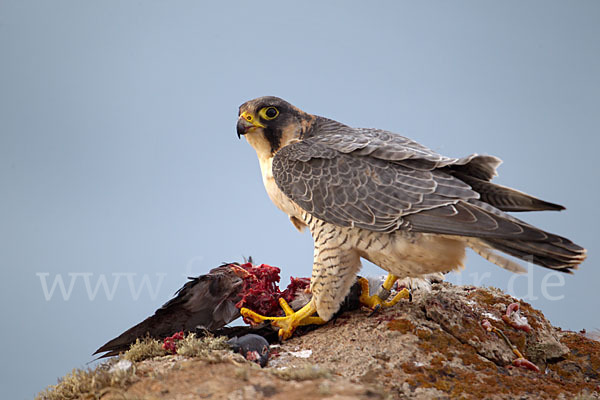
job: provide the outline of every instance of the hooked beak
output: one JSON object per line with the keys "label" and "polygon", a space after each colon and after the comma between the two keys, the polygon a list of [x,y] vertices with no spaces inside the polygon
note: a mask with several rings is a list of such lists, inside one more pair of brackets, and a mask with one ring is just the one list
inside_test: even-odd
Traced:
{"label": "hooked beak", "polygon": [[246,111],[241,114],[238,119],[236,128],[238,137],[239,139],[243,135],[247,134],[251,129],[260,127],[261,129],[266,127],[259,122],[258,122],[254,116],[250,113]]}

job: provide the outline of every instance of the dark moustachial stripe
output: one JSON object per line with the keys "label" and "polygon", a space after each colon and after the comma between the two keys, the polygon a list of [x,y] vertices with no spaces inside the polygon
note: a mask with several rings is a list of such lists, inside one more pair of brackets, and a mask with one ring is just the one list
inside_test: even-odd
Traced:
{"label": "dark moustachial stripe", "polygon": [[271,154],[275,154],[275,153],[280,147],[282,132],[280,128],[273,128],[269,127],[269,128],[264,129],[264,134],[266,138],[270,144],[271,148]]}

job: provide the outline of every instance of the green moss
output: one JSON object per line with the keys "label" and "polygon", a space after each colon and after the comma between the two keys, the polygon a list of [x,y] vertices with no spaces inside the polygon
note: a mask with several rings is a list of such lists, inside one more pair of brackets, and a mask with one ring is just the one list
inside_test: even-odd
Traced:
{"label": "green moss", "polygon": [[[188,357],[198,357],[203,359],[216,361],[220,360],[219,355],[213,351],[218,350],[223,350],[229,348],[226,342],[227,338],[207,336],[199,339],[194,333],[190,333],[182,339],[175,342],[177,354]],[[141,339],[137,339],[135,344],[124,354],[124,358],[134,362],[138,362],[146,359],[169,355],[170,353],[163,349],[163,343],[157,340],[149,338]]]}
{"label": "green moss", "polygon": [[164,356],[168,354],[166,350],[162,348],[162,343],[157,340],[149,338],[145,338],[141,340],[136,338],[136,341],[130,348],[122,357],[133,362],[138,362],[147,359],[160,356]]}
{"label": "green moss", "polygon": [[[98,366],[94,369],[76,369],[61,379],[57,385],[50,386],[35,398],[42,400],[97,399],[109,392],[120,392],[138,379],[135,374],[135,364],[127,370],[117,370],[110,373],[110,368],[121,359],[129,360],[134,363],[151,358],[169,355],[167,351],[162,347],[162,342],[149,338],[138,339],[121,358],[112,360]],[[225,337],[210,337],[198,338],[193,333],[176,342],[177,353],[184,356],[201,358],[208,361],[217,361],[221,359],[218,350],[228,349]]]}
{"label": "green moss", "polygon": [[223,350],[230,349],[226,342],[227,338],[225,337],[218,337],[208,336],[198,339],[194,333],[190,333],[183,339],[176,342],[177,354],[189,357],[197,357],[209,361],[220,361],[221,359],[220,354],[215,350]]}
{"label": "green moss", "polygon": [[120,392],[138,379],[135,375],[135,368],[110,372],[110,367],[115,363],[109,362],[100,365],[93,369],[76,369],[59,380],[58,384],[50,386],[36,396],[36,400],[60,400],[83,399],[94,399],[99,398],[105,394],[111,392]]}

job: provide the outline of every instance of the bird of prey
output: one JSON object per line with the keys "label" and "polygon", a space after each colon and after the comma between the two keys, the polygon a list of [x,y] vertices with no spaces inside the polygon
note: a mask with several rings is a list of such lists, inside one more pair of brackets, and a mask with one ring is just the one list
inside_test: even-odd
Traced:
{"label": "bird of prey", "polygon": [[[519,264],[502,256],[500,252],[548,268],[564,272],[574,270],[586,257],[586,250],[565,238],[539,229],[506,213],[521,211],[560,210],[564,207],[491,182],[501,161],[495,156],[475,154],[460,158],[445,157],[410,139],[388,131],[377,129],[353,128],[331,119],[309,114],[279,98],[268,96],[248,101],[240,106],[237,127],[238,137],[244,136],[257,153],[264,185],[272,202],[287,215],[298,230],[308,227],[314,240],[314,259],[311,282],[312,300],[296,313],[282,302],[287,317],[269,320],[280,329],[279,334],[284,339],[290,336],[296,327],[309,321],[325,322],[333,316],[351,286],[364,258],[389,272],[384,288],[389,289],[397,278],[416,277],[463,268],[466,247],[499,266],[514,272],[524,272]],[[258,322],[266,318],[243,308],[241,314]],[[379,295],[368,299],[373,307],[385,304]]]}

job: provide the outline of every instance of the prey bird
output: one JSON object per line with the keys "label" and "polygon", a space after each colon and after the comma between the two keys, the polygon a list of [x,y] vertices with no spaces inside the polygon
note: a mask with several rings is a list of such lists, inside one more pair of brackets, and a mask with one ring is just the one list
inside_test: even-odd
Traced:
{"label": "prey bird", "polygon": [[[333,120],[307,113],[279,98],[268,96],[248,101],[240,106],[237,124],[237,137],[244,136],[257,153],[265,189],[273,203],[287,215],[298,230],[308,227],[314,240],[314,259],[311,282],[312,300],[296,312],[281,300],[286,317],[265,317],[246,309],[241,310],[242,315],[257,322],[269,320],[280,329],[279,334],[282,339],[290,337],[297,326],[310,322],[326,322],[335,314],[361,267],[361,257],[389,272],[381,295],[365,296],[364,301],[374,308],[395,303],[385,301],[390,288],[398,278],[414,278],[463,268],[466,247],[499,266],[514,272],[524,272],[523,267],[499,253],[506,254],[557,271],[570,272],[586,259],[586,250],[565,238],[539,229],[506,213],[524,211],[560,210],[564,207],[491,182],[501,161],[495,156],[475,154],[460,158],[445,157],[410,139],[385,130],[354,128]],[[405,290],[396,296],[408,296]]]}
{"label": "prey bird", "polygon": [[104,353],[100,358],[115,356],[128,350],[137,339],[142,339],[147,336],[161,340],[179,331],[192,332],[199,328],[213,332],[238,318],[240,314],[236,304],[242,297],[243,278],[247,275],[246,271],[239,267],[239,264],[231,263],[214,268],[207,274],[192,278],[181,288],[176,292],[175,297],[168,301],[151,316],[100,347],[94,354]]}
{"label": "prey bird", "polygon": [[[307,290],[309,278],[291,278],[290,283],[285,290],[281,291],[278,286],[280,269],[266,264],[254,265],[251,259],[243,264],[235,263],[227,263],[212,269],[206,274],[191,278],[176,292],[174,297],[163,305],[152,315],[103,345],[94,354],[104,353],[99,358],[115,356],[130,349],[137,339],[151,338],[159,340],[174,339],[178,332],[187,333],[191,332],[201,335],[208,333],[220,336],[228,336],[234,351],[239,351],[264,366],[268,358],[268,352],[263,351],[264,340],[274,342],[278,340],[278,335],[269,324],[258,326],[225,326],[241,316],[239,308],[246,307],[263,314],[276,316],[283,313],[277,299],[284,298],[294,311],[300,309],[310,301],[311,295]],[[339,312],[355,310],[361,307],[361,300],[369,297],[367,279],[359,277],[343,301]],[[304,332],[316,327],[304,327]],[[263,336],[261,341],[256,335]],[[311,320],[305,319],[306,324]]]}

